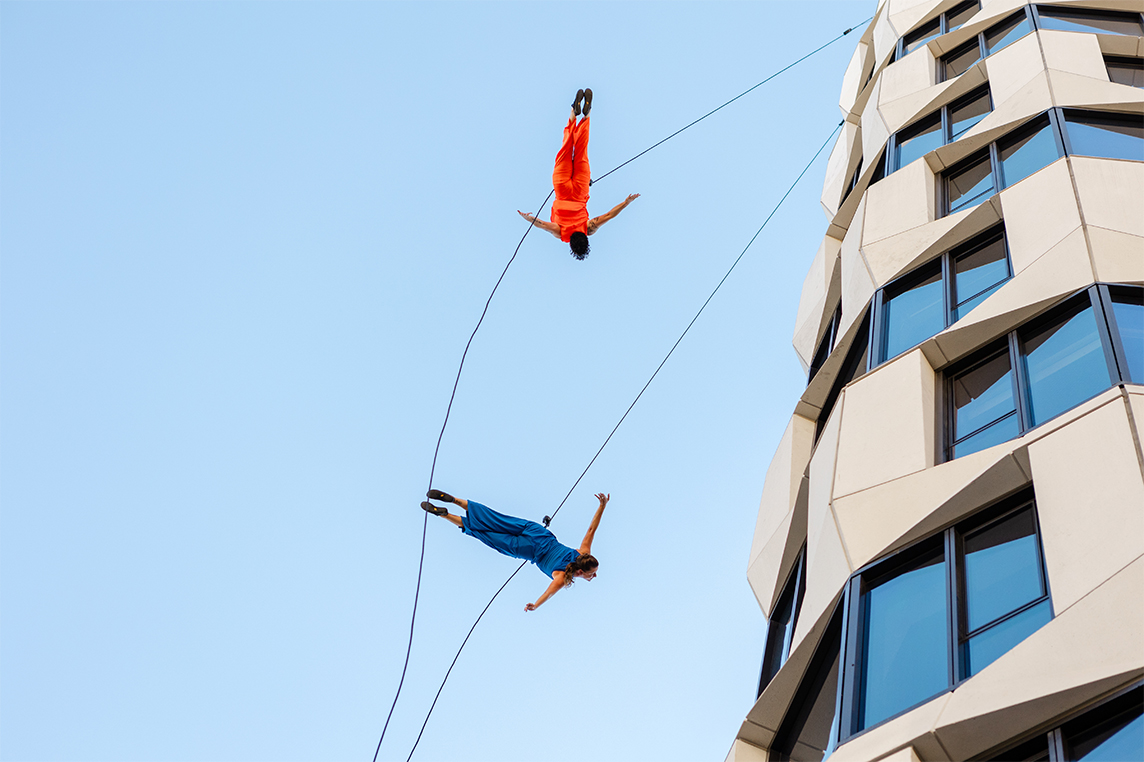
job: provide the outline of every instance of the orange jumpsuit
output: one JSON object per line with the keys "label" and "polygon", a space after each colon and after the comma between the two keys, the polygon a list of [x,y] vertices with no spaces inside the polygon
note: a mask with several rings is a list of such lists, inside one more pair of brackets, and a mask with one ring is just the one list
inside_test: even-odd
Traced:
{"label": "orange jumpsuit", "polygon": [[589,118],[585,117],[578,122],[571,117],[563,132],[563,142],[555,160],[553,179],[555,199],[552,205],[550,220],[560,227],[561,241],[568,242],[573,232],[582,232],[586,234],[589,217],[586,207],[591,176],[587,150],[589,138]]}

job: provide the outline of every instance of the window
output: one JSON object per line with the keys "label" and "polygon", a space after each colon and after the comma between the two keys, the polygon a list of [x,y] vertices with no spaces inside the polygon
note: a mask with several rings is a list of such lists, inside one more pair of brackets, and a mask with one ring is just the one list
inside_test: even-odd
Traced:
{"label": "window", "polygon": [[946,460],[951,460],[1009,440],[1072,408],[1117,383],[1132,382],[1133,373],[1144,373],[1144,348],[1140,339],[1144,334],[1144,288],[1097,284],[952,368],[946,372],[948,415],[946,426]]}
{"label": "window", "polygon": [[842,633],[842,605],[839,604],[811,660],[810,665],[786,715],[783,719],[771,749],[774,759],[781,761],[817,762],[826,758],[833,752],[838,736],[837,697]]}
{"label": "window", "polygon": [[761,695],[773,677],[788,659],[793,635],[805,590],[805,548],[801,553],[779,597],[769,620],[764,650],[764,656],[757,696]]}
{"label": "window", "polygon": [[830,322],[820,342],[810,365],[807,384],[810,384],[828,358],[837,339],[837,331],[840,325],[841,313],[841,302],[834,311]]}
{"label": "window", "polygon": [[870,314],[868,311],[858,330],[857,334],[835,381],[825,401],[818,419],[815,436],[816,443],[829,418],[833,408],[842,389],[845,385],[865,374],[869,366],[869,348]]}
{"label": "window", "polygon": [[1111,314],[1105,309],[1112,327],[1111,333],[1114,342],[1120,345],[1116,354],[1118,358],[1123,358],[1123,363],[1119,366],[1121,378],[1130,383],[1144,384],[1144,293],[1138,288],[1109,287],[1109,300],[1111,304]]}
{"label": "window", "polygon": [[940,59],[939,72],[939,81],[944,81],[960,75],[974,65],[977,61],[998,51],[1033,31],[1034,27],[1031,8],[1026,7],[987,29],[965,44]]}
{"label": "window", "polygon": [[1139,13],[1047,6],[1035,6],[1037,26],[1041,29],[1135,36],[1144,36],[1144,16]]}
{"label": "window", "polygon": [[1052,616],[1034,502],[1030,492],[1022,493],[853,576],[848,588],[847,657],[848,673],[843,676],[842,722],[844,738],[885,721],[949,689],[980,671],[1049,621]]}
{"label": "window", "polygon": [[1144,687],[1137,685],[1112,697],[1096,707],[1052,730],[1038,735],[1026,742],[990,757],[995,760],[1026,760],[1040,762],[1088,762],[1144,759]]}
{"label": "window", "polygon": [[1116,114],[1069,109],[1051,109],[984,149],[966,158],[942,174],[939,186],[941,211],[948,215],[976,206],[996,192],[1011,186],[1065,155],[1076,155],[1140,161],[1144,161],[1144,118],[1137,115]]}
{"label": "window", "polygon": [[875,326],[873,333],[875,344],[875,365],[887,361],[942,331],[983,301],[1012,276],[1003,228],[994,228],[896,280],[877,293],[874,302]]}
{"label": "window", "polygon": [[1064,116],[1066,129],[1068,154],[1076,155],[1144,161],[1144,118],[1137,116],[1125,116],[1070,110],[1064,110]]}
{"label": "window", "polygon": [[940,146],[955,141],[993,110],[988,87],[982,87],[967,96],[908,126],[891,137],[888,154],[891,160],[890,172],[896,171]]}
{"label": "window", "polygon": [[1105,61],[1110,81],[1135,87],[1144,87],[1144,59],[1132,57],[1121,57],[1105,56]]}
{"label": "window", "polygon": [[859,156],[858,164],[843,193],[840,205],[845,202],[858,183],[863,169],[863,157]]}
{"label": "window", "polygon": [[936,18],[909,33],[899,40],[895,60],[899,60],[905,56],[939,36],[953,31],[959,28],[980,9],[980,3],[976,0],[972,0],[961,4],[941,14]]}

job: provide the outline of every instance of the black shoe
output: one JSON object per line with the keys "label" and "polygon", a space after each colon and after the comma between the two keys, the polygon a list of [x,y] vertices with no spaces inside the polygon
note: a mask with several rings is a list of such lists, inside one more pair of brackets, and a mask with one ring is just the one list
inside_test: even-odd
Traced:
{"label": "black shoe", "polygon": [[591,108],[593,95],[592,91],[590,88],[583,90],[584,99],[584,103],[582,111],[584,116],[588,116]]}
{"label": "black shoe", "polygon": [[426,501],[425,501],[420,504],[422,509],[437,516],[444,516],[448,515],[448,511],[444,507],[436,506]]}
{"label": "black shoe", "polygon": [[447,503],[454,503],[456,498],[442,491],[434,489],[430,489],[427,493],[428,499],[437,500]]}
{"label": "black shoe", "polygon": [[572,107],[574,115],[579,116],[581,113],[581,108],[580,103],[585,97],[585,91],[581,89],[577,91]]}

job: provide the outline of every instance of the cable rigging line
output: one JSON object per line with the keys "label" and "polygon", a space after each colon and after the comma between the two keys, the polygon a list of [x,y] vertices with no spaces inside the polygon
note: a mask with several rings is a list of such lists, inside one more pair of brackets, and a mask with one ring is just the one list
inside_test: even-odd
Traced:
{"label": "cable rigging line", "polygon": [[597,178],[591,180],[590,185],[592,185],[630,163],[698,123],[739,99],[798,64],[828,47],[850,33],[856,28],[869,22],[873,17],[866,20],[852,27],[848,28],[838,36],[816,49],[776,72],[752,87],[675,132]]}
{"label": "cable rigging line", "polygon": [[[482,313],[467,342],[461,358],[446,413],[436,445],[432,462],[428,488],[432,487],[439,451],[469,349],[487,313],[493,297],[533,226],[529,225],[489,295]],[[422,577],[427,533],[428,513],[424,517],[420,556],[413,608],[411,619],[409,641],[399,684],[373,758],[376,762],[383,741],[402,689],[408,668],[411,652]],[[538,215],[555,191],[553,189],[548,195],[537,210],[534,216]]]}
{"label": "cable rigging line", "polygon": [[[610,441],[613,436],[654,380],[681,342],[738,265],[757,238],[809,169],[838,133],[844,122],[840,122],[806,165],[772,210],[707,298],[651,376],[624,413],[551,516],[545,516],[545,527],[554,518]],[[527,560],[517,568],[491,598],[473,624],[457,652],[437,692],[406,762],[410,761],[420,741],[438,699],[462,651],[476,627],[496,599],[527,563]]]}
{"label": "cable rigging line", "polygon": [[[543,517],[546,528],[559,511],[591,467],[670,356],[750,246],[785,199],[794,188],[793,184],[753,238],[712,293],[640,392],[551,516]],[[848,28],[838,36],[771,75],[762,81],[597,178],[591,180],[590,184],[596,183],[654,149],[783,73],[828,47],[850,33],[853,29],[870,21],[871,17],[857,25]],[[488,297],[482,313],[467,342],[461,359],[443,423],[436,444],[430,472],[429,485],[431,489],[441,443],[448,422],[468,351],[488,311],[492,299],[532,228],[530,223]],[[411,618],[409,642],[398,687],[372,761],[376,762],[405,680],[411,654],[424,563],[428,518],[427,513],[424,518],[420,556],[413,608]],[[446,681],[461,652],[478,623],[492,603],[508,583],[524,567],[523,563],[496,593],[474,623],[445,676]],[[417,746],[445,682],[443,681],[410,754],[410,759]],[[548,195],[534,216],[538,215],[555,191],[553,189]],[[795,185],[810,167],[809,163],[796,180]]]}

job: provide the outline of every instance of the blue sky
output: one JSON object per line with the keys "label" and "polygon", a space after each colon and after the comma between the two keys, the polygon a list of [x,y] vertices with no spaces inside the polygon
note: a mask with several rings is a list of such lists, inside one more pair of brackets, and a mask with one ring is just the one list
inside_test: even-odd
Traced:
{"label": "blue sky", "polygon": [[[873,13],[872,1],[783,3],[4,3],[0,10],[0,758],[7,760],[370,760],[404,660],[424,516],[419,507],[460,354],[493,285],[525,229],[515,209],[534,210],[545,197],[571,95],[585,85],[596,91],[590,157],[597,177]],[[744,577],[763,475],[805,380],[790,344],[799,288],[827,224],[819,207],[824,155],[759,238],[551,525],[566,545],[580,541],[601,490],[613,495],[596,542],[601,574],[525,614],[549,580],[531,566],[520,573],[485,616],[448,682],[414,758],[423,760],[722,759],[753,700],[766,625]],[[856,33],[593,186],[589,210],[598,215],[634,192],[643,196],[592,239],[592,256],[580,263],[542,230],[528,236],[471,348],[438,461],[435,486],[529,519],[551,513],[747,241],[841,117],[836,99]],[[436,519],[429,523],[414,655],[380,758],[405,760],[452,656],[477,615],[516,565]]]}

